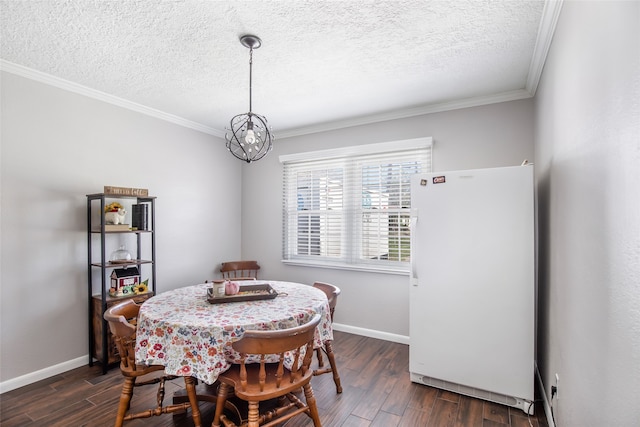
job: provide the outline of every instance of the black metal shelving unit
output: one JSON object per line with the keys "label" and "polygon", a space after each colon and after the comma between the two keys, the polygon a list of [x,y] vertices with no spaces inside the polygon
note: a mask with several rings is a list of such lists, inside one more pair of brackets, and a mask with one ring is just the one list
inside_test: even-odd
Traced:
{"label": "black metal shelving unit", "polygon": [[[144,197],[133,196],[112,195],[101,193],[87,195],[87,251],[88,255],[87,270],[88,301],[89,351],[89,365],[93,366],[95,358],[102,366],[103,373],[106,373],[110,365],[119,361],[119,356],[110,353],[110,348],[114,351],[107,323],[103,316],[109,305],[131,298],[142,301],[155,294],[157,284],[156,275],[156,256],[155,197],[148,196]],[[138,204],[148,204],[148,219],[149,229],[141,230],[105,231],[105,208],[107,199],[112,200],[132,199]],[[109,284],[107,274],[114,269],[132,266],[148,265],[152,268],[148,287],[149,292],[145,294],[120,297],[112,297],[108,295]],[[136,259],[126,263],[111,264],[106,253],[107,239],[120,234],[135,234],[136,248]],[[150,244],[151,254],[151,260],[142,260],[142,249],[144,244]],[[100,270],[100,294],[94,294],[94,284],[96,280],[94,274],[96,270]],[[94,243],[98,238],[100,242],[99,257],[93,250]],[[150,239],[143,239],[143,235],[149,235]],[[97,215],[95,209],[99,209],[99,221]],[[97,340],[101,343],[98,349]]]}

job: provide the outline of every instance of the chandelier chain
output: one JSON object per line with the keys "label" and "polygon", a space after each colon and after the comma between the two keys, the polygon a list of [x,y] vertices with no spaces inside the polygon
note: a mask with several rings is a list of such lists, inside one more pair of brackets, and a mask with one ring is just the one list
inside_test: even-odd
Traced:
{"label": "chandelier chain", "polygon": [[250,48],[249,69],[249,113],[253,112],[252,111],[252,67],[253,59],[252,61],[253,55],[253,48]]}

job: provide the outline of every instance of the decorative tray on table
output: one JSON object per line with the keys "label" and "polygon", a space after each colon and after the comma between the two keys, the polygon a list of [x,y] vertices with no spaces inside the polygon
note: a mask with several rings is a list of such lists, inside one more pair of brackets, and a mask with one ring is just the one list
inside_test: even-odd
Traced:
{"label": "decorative tray on table", "polygon": [[213,288],[207,288],[207,301],[213,304],[248,301],[263,300],[276,298],[279,294],[268,284],[255,284],[249,285],[239,286],[239,290],[236,295],[213,296]]}

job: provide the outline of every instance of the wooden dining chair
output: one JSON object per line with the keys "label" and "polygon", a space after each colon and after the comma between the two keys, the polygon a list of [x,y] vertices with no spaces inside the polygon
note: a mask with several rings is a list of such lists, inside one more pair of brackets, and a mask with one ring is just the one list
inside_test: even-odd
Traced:
{"label": "wooden dining chair", "polygon": [[[220,374],[218,378],[220,384],[216,409],[212,426],[219,427],[221,422],[227,427],[238,426],[222,414],[226,399],[232,395],[249,403],[247,419],[239,424],[244,427],[274,426],[303,413],[311,418],[315,427],[321,427],[318,409],[311,385],[312,372],[310,366],[313,355],[314,332],[321,319],[321,315],[317,314],[307,323],[297,327],[281,330],[246,330],[241,339],[232,343],[232,347],[240,354],[239,364],[235,364],[227,371]],[[278,405],[268,410],[260,411],[260,403],[278,399]],[[292,368],[288,370],[284,363],[286,354],[293,358]],[[267,355],[278,355],[278,363],[266,363]],[[306,402],[301,401],[295,394],[302,387]],[[250,355],[258,356],[259,363],[246,362]]]}
{"label": "wooden dining chair", "polygon": [[243,279],[257,279],[258,271],[260,270],[260,266],[256,261],[250,260],[248,261],[234,261],[224,262],[221,264],[220,271],[224,279],[242,280]]}
{"label": "wooden dining chair", "polygon": [[[336,364],[331,339],[323,342],[322,347],[316,349],[316,353],[318,362],[318,369],[313,371],[313,375],[315,376],[327,373],[333,373],[333,377],[337,393],[342,393],[342,387]],[[338,296],[340,295],[341,291],[337,286],[327,283],[321,282],[315,282],[312,286],[323,291],[326,295],[329,302],[331,322],[333,322],[335,308],[337,303]],[[324,366],[323,352],[326,355],[329,361],[329,367]]]}
{"label": "wooden dining chair", "polygon": [[[192,377],[184,377],[186,391],[188,396],[188,402],[163,406],[165,392],[164,385],[166,381],[177,378],[177,376],[167,375],[149,375],[165,369],[163,365],[144,365],[136,364],[135,359],[136,328],[135,324],[140,308],[131,298],[111,307],[105,311],[104,318],[108,321],[110,330],[114,338],[120,357],[120,369],[124,379],[116,416],[115,427],[121,427],[125,421],[141,418],[145,418],[170,413],[182,413],[191,408],[194,427],[201,427],[201,417],[198,405],[195,386],[197,381]],[[129,413],[134,387],[158,384],[157,399],[157,407],[136,413]]]}

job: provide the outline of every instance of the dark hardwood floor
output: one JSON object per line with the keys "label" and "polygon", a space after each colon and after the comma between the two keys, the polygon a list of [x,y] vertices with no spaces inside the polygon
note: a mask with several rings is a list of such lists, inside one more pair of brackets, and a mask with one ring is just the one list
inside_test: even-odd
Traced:
{"label": "dark hardwood floor", "polygon": [[[319,408],[323,426],[364,427],[422,426],[427,427],[548,427],[541,403],[536,402],[535,416],[527,417],[523,411],[410,382],[408,370],[408,346],[335,331],[334,347],[344,392],[337,395],[331,374],[313,377],[312,384]],[[103,376],[99,365],[92,367],[85,366],[0,395],[0,425],[4,427],[63,426],[113,426],[122,379],[116,367]],[[188,427],[193,425],[189,414],[169,415],[126,422],[124,426],[161,426]],[[155,401],[155,387],[136,390],[132,404],[132,409],[151,407]],[[203,416],[203,425],[209,427],[213,417],[213,404],[203,401],[200,406]],[[286,422],[285,427],[313,426],[311,420],[303,415]],[[185,383],[181,380],[173,380],[167,386],[167,401]]]}

